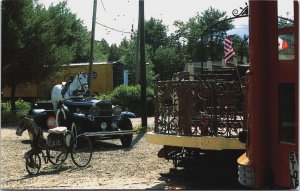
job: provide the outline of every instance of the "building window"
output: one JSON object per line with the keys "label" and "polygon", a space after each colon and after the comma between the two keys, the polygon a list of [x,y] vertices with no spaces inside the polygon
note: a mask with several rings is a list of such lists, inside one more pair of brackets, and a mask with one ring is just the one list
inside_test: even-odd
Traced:
{"label": "building window", "polygon": [[294,5],[294,1],[292,0],[278,0],[277,3],[277,8],[278,24],[278,28],[282,28],[295,26],[294,25],[294,8],[293,10]]}
{"label": "building window", "polygon": [[279,84],[279,141],[282,143],[290,143],[294,144],[295,142],[295,84],[293,83],[281,83],[283,84]]}

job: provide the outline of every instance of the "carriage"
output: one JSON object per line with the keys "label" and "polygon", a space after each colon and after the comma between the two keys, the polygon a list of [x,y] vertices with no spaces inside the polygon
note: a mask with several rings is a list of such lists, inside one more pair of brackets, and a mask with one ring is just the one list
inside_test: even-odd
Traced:
{"label": "carriage", "polygon": [[27,130],[31,139],[31,145],[32,149],[25,153],[25,159],[26,169],[29,174],[32,175],[39,173],[41,166],[41,156],[46,164],[49,162],[55,165],[59,165],[66,161],[69,154],[71,155],[71,158],[74,164],[79,167],[84,167],[88,165],[91,159],[93,151],[92,145],[90,139],[86,136],[82,134],[75,137],[74,134],[65,127],[56,127],[49,130],[46,139],[44,136],[41,127],[37,126],[33,118],[25,117],[22,121],[16,132],[16,135],[21,136],[24,131]]}

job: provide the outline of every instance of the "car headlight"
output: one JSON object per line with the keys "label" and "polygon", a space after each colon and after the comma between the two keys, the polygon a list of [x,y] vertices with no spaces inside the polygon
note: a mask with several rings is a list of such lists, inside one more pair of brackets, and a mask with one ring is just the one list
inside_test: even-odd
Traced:
{"label": "car headlight", "polygon": [[103,131],[107,128],[107,124],[108,123],[102,122],[100,126]]}
{"label": "car headlight", "polygon": [[93,106],[90,110],[90,114],[94,116],[99,116],[100,114],[100,108],[96,106]]}
{"label": "car headlight", "polygon": [[117,130],[118,128],[118,126],[117,122],[112,122],[112,123],[111,125],[112,129]]}
{"label": "car headlight", "polygon": [[121,106],[114,106],[113,109],[113,115],[117,116],[121,114],[120,113],[122,112],[122,110]]}

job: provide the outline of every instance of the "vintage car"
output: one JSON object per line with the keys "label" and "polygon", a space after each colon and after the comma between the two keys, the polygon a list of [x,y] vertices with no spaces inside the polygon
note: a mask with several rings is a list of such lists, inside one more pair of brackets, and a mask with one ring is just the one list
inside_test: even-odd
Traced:
{"label": "vintage car", "polygon": [[38,104],[29,111],[28,115],[33,116],[37,124],[44,129],[48,129],[57,126],[65,126],[73,132],[74,136],[76,136],[83,133],[91,137],[93,140],[98,139],[121,139],[122,146],[126,147],[130,146],[132,141],[133,135],[132,124],[129,118],[135,117],[134,113],[127,111],[122,111],[122,107],[112,105],[111,100],[102,100],[94,98],[76,97],[72,98],[66,99],[59,104],[56,114],[53,110],[42,109]]}

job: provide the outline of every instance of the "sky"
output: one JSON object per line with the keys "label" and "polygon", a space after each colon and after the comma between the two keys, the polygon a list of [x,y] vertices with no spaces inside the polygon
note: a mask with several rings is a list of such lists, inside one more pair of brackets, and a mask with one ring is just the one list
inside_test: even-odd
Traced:
{"label": "sky", "polygon": [[[97,0],[97,7],[96,22],[101,24],[96,24],[95,33],[95,40],[100,40],[103,38],[110,44],[116,43],[118,45],[125,36],[128,40],[129,39],[132,26],[135,31],[138,26],[138,14],[139,0]],[[228,16],[232,16],[232,11],[237,8],[240,12],[240,7],[245,7],[245,1],[241,0],[230,0],[226,1],[222,0],[144,0],[145,20],[149,20],[152,17],[156,19],[160,19],[169,29],[169,34],[175,31],[176,29],[173,25],[174,21],[179,20],[187,22],[189,18],[194,17],[198,12],[200,13],[211,7],[222,11],[226,11]],[[94,0],[67,0],[67,4],[71,11],[76,14],[78,18],[82,20],[87,29],[91,32],[92,24],[93,6]],[[235,29],[233,31],[229,31],[228,34],[236,33],[241,35],[245,33],[248,34],[248,18],[234,20]],[[51,3],[56,4],[63,0],[39,0],[39,3],[44,4],[47,8]],[[117,31],[107,28],[108,27],[119,30]],[[103,25],[107,26],[107,27],[101,26]],[[125,31],[123,32],[117,32],[119,31]]]}

